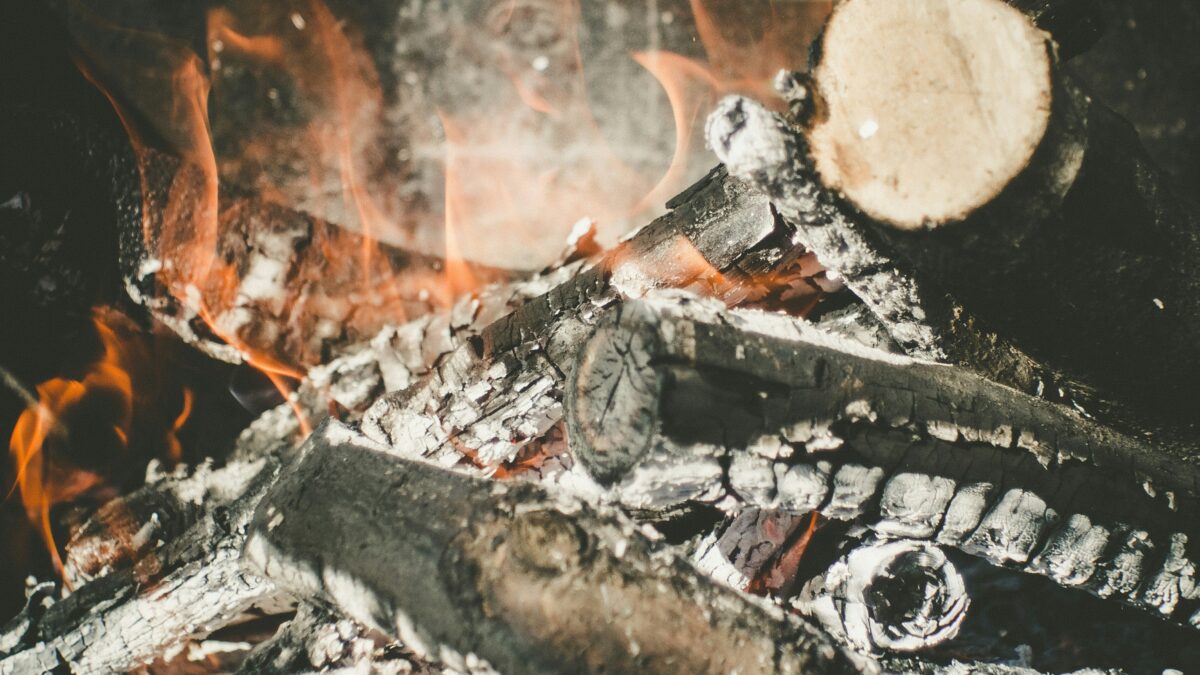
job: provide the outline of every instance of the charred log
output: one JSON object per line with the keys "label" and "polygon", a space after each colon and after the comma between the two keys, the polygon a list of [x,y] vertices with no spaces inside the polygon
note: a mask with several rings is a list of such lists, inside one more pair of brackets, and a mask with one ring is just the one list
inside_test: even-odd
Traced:
{"label": "charred log", "polygon": [[1029,397],[962,370],[835,342],[805,323],[777,315],[721,309],[708,303],[671,298],[635,302],[622,307],[585,346],[569,381],[566,409],[571,447],[582,465],[627,507],[655,516],[699,502],[735,509],[743,505],[866,522],[880,537],[934,539],[998,563],[1044,574],[1069,587],[1079,586],[1188,622],[1200,599],[1195,591],[1197,467],[1194,458],[1113,431],[1056,404]]}
{"label": "charred log", "polygon": [[274,584],[243,568],[241,549],[247,522],[265,489],[271,484],[280,465],[278,457],[260,460],[260,469],[243,494],[227,507],[210,510],[179,537],[138,561],[136,565],[102,576],[46,609],[20,643],[0,654],[0,673],[49,672],[68,667],[72,673],[106,673],[127,671],[150,662],[170,648],[234,622],[241,613],[257,605],[276,607],[282,603]]}
{"label": "charred log", "polygon": [[[532,484],[496,484],[385,454],[357,443],[325,439],[310,445],[301,462],[272,488],[256,513],[246,548],[249,559],[266,575],[301,595],[321,595],[352,616],[402,640],[407,645],[459,669],[486,664],[503,672],[728,672],[840,672],[852,670],[849,662],[809,625],[779,615],[705,580],[682,560],[654,547],[633,523],[615,512],[598,511],[564,496],[554,497]],[[364,509],[389,515],[385,518],[363,518]]]}
{"label": "charred log", "polygon": [[856,548],[806,585],[796,603],[806,614],[815,618],[832,634],[866,652],[914,652],[954,639],[970,606],[962,576],[939,548],[926,542],[899,540],[865,545]]}
{"label": "charred log", "polygon": [[804,287],[803,249],[796,246],[791,229],[776,221],[765,199],[748,192],[747,187],[718,169],[668,204],[674,210],[645,227],[593,265],[575,265],[562,270],[557,285],[547,284],[545,292],[483,329],[479,335],[441,360],[436,369],[407,389],[379,400],[363,419],[364,432],[374,440],[410,454],[452,464],[466,457],[490,468],[513,459],[522,447],[548,430],[561,416],[562,376],[597,318],[624,296],[637,297],[659,287],[687,287],[731,303],[769,302],[775,293],[795,291],[788,281]]}

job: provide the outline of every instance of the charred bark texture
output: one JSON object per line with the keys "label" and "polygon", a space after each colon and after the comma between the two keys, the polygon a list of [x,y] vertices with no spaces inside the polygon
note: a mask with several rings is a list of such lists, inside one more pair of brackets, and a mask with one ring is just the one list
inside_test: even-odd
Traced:
{"label": "charred bark texture", "polygon": [[852,670],[848,660],[809,625],[774,613],[702,578],[687,563],[652,545],[634,524],[615,512],[597,511],[570,498],[552,496],[532,484],[496,484],[385,454],[358,440],[326,441],[311,444],[300,463],[274,486],[257,510],[246,549],[249,558],[263,573],[299,594],[323,596],[353,617],[401,639],[406,644],[461,670],[485,663],[505,673],[584,672],[843,672]]}
{"label": "charred bark texture", "polygon": [[764,197],[751,194],[742,183],[718,169],[668,204],[674,210],[645,227],[594,264],[564,267],[554,284],[547,283],[545,291],[480,331],[477,336],[444,357],[434,370],[407,389],[380,399],[364,417],[363,430],[374,440],[409,454],[452,464],[466,457],[486,467],[512,460],[524,445],[545,433],[561,416],[562,376],[597,318],[623,297],[637,297],[659,287],[688,287],[731,303],[760,302],[787,286],[780,279],[802,279],[801,248],[794,242],[791,229],[776,222]]}
{"label": "charred bark texture", "polygon": [[1061,406],[1030,397],[964,371],[836,342],[799,320],[670,299],[629,303],[601,326],[582,351],[569,383],[566,407],[570,444],[578,460],[627,507],[654,515],[702,502],[733,509],[746,505],[800,513],[817,510],[829,518],[866,521],[881,537],[935,539],[994,562],[1044,574],[1067,586],[1080,586],[1104,597],[1113,596],[1188,623],[1200,599],[1195,584],[1197,490],[1200,474],[1195,459],[1108,429]]}
{"label": "charred bark texture", "polygon": [[248,519],[279,468],[279,458],[262,459],[261,468],[238,499],[224,508],[213,508],[174,541],[143,557],[137,564],[96,579],[45,610],[17,646],[0,654],[0,673],[50,672],[67,667],[73,674],[125,672],[152,661],[168,649],[233,622],[244,611],[260,603],[271,607],[281,602],[274,584],[243,568],[241,549]]}

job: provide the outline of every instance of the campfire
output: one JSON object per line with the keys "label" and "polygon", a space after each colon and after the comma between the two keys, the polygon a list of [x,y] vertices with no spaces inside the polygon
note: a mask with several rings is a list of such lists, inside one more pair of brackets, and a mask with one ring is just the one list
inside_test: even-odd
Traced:
{"label": "campfire", "polygon": [[1124,0],[470,0],[452,3],[297,0],[171,3],[20,0],[3,42],[3,85],[17,100],[0,105],[0,273],[9,305],[0,341],[1,426],[10,430],[0,596],[0,673],[419,672],[885,673],[1188,672],[1200,666],[1200,433],[1200,223],[1197,219],[1200,18],[1185,0],[1141,4]]}

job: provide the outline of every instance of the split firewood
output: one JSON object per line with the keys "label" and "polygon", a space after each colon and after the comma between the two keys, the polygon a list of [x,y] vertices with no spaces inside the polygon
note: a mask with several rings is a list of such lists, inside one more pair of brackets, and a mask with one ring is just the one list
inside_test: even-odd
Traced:
{"label": "split firewood", "polygon": [[777,314],[725,309],[706,301],[665,297],[628,303],[603,322],[582,350],[567,386],[566,415],[571,449],[579,462],[624,507],[656,517],[702,503],[733,510],[750,506],[866,523],[880,537],[937,540],[993,562],[1047,575],[1060,584],[1118,598],[1184,622],[1200,622],[1200,595],[1196,588],[1197,501],[1200,473],[1196,458],[1116,432],[1059,405],[1022,394],[961,369],[919,361],[833,339],[803,321]]}
{"label": "split firewood", "polygon": [[637,232],[594,264],[574,268],[572,276],[480,331],[479,335],[442,359],[436,369],[405,390],[380,399],[365,415],[362,429],[372,439],[413,456],[427,457],[444,464],[455,464],[465,457],[487,468],[510,461],[532,440],[540,437],[561,418],[562,376],[596,319],[623,297],[636,297],[660,287],[687,287],[731,304],[785,301],[789,294],[816,297],[807,279],[812,273],[802,248],[796,246],[791,228],[776,221],[765,199],[749,192],[742,183],[716,170],[667,205],[673,210]]}
{"label": "split firewood", "polygon": [[[996,0],[977,0],[955,3],[846,0],[831,17],[810,78],[783,80],[792,97],[806,98],[794,124],[744,99],[727,100],[710,121],[709,141],[731,170],[764,190],[822,260],[875,310],[910,354],[948,360],[1027,391],[1055,392],[1062,385],[1029,364],[1066,377],[1065,395],[1115,422],[1155,427],[1186,416],[1200,378],[1200,229],[1167,192],[1128,125],[1082,92],[1059,68],[1047,38],[1025,16]],[[881,29],[899,22],[908,27],[902,32]],[[973,39],[973,31],[985,31],[988,39]],[[1100,411],[1110,398],[1120,405]]]}
{"label": "split firewood", "polygon": [[495,483],[387,454],[385,448],[372,449],[366,439],[336,441],[352,432],[342,430],[317,433],[298,464],[281,478],[258,507],[246,546],[247,557],[261,573],[301,596],[324,598],[355,619],[400,639],[405,645],[461,671],[489,667],[505,673],[591,672],[851,672],[851,662],[811,626],[706,580],[683,560],[655,546],[632,521],[611,510],[597,510],[565,495],[551,495],[532,483]]}

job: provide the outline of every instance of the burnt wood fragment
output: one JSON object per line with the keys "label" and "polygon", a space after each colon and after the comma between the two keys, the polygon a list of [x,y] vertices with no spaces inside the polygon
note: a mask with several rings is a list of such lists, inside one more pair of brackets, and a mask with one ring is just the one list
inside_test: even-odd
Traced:
{"label": "burnt wood fragment", "polygon": [[562,379],[580,345],[599,316],[624,297],[637,297],[660,287],[686,287],[732,304],[761,301],[804,275],[803,248],[796,246],[792,229],[775,219],[765,198],[749,191],[745,185],[719,168],[667,204],[673,210],[633,234],[597,262],[564,267],[554,285],[490,325],[439,361],[435,369],[406,389],[380,399],[364,416],[363,431],[374,440],[409,454],[452,465],[465,457],[487,468],[512,460],[522,447],[543,434],[561,418]]}
{"label": "burnt wood fragment", "polygon": [[352,617],[402,640],[407,645],[460,670],[486,664],[506,673],[585,672],[853,672],[849,660],[811,626],[751,601],[700,576],[688,563],[653,545],[632,521],[611,510],[597,510],[564,495],[552,495],[530,483],[493,483],[364,447],[327,438],[309,445],[300,462],[272,488],[257,510],[246,546],[247,557],[264,574],[298,594],[322,596]]}
{"label": "burnt wood fragment", "polygon": [[0,673],[50,672],[68,667],[72,673],[107,673],[128,671],[153,661],[165,651],[195,637],[201,637],[236,620],[245,611],[256,605],[277,608],[284,603],[274,584],[243,568],[241,549],[249,516],[281,466],[278,456],[260,459],[257,472],[242,495],[230,504],[208,511],[173,541],[142,557],[137,564],[99,577],[45,610],[21,643],[0,654]]}
{"label": "burnt wood fragment", "polygon": [[779,315],[723,309],[706,302],[669,297],[628,303],[601,325],[582,350],[568,383],[566,410],[570,445],[579,462],[627,508],[655,516],[702,502],[733,510],[745,505],[863,522],[880,537],[932,539],[997,563],[1043,574],[1064,585],[1119,599],[1186,623],[1200,621],[1196,576],[1198,469],[1195,456],[1118,433],[1062,406],[1022,394],[960,369],[914,360],[831,338],[804,322]]}
{"label": "burnt wood fragment", "polygon": [[937,546],[925,542],[900,539],[895,541],[871,542],[857,547],[834,563],[825,573],[809,581],[794,602],[806,614],[815,618],[832,634],[866,652],[916,652],[950,640],[956,636],[971,605],[962,576]]}

